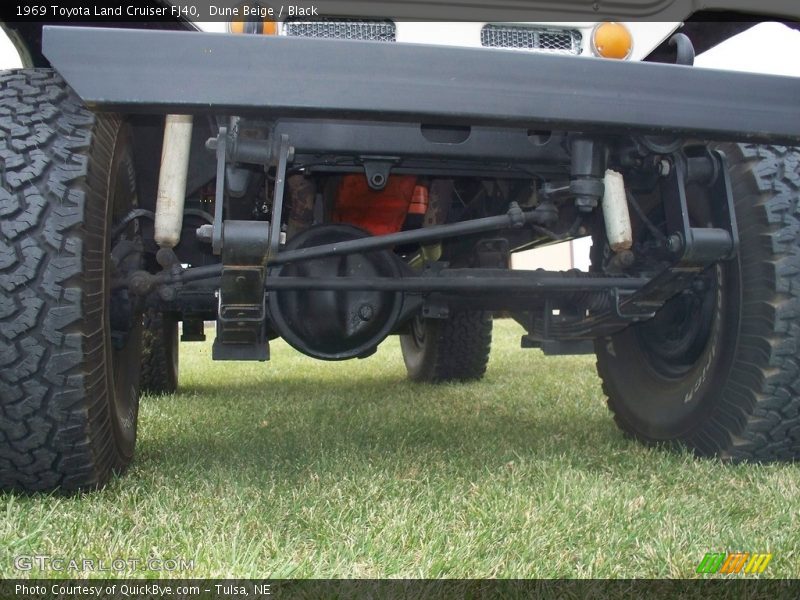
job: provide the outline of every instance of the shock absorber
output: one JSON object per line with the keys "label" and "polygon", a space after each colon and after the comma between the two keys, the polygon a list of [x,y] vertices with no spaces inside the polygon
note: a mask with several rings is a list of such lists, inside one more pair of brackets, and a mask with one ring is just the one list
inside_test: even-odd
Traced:
{"label": "shock absorber", "polygon": [[610,247],[616,254],[628,250],[632,247],[632,229],[623,175],[610,169],[606,171],[604,182],[604,193],[602,201],[602,208],[605,225],[606,236]]}
{"label": "shock absorber", "polygon": [[181,235],[193,123],[192,115],[167,115],[165,124],[155,217],[155,240],[160,248],[170,250],[177,246]]}

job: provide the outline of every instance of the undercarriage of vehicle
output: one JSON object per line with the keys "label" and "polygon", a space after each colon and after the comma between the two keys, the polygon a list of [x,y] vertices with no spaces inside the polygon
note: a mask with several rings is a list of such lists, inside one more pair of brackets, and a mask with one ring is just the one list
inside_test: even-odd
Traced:
{"label": "undercarriage of vehicle", "polygon": [[[357,155],[350,157],[300,154],[289,133],[281,133],[274,164],[268,137],[258,139],[253,132],[270,131],[266,124],[232,117],[206,145],[217,156],[217,180],[206,223],[194,229],[199,253],[212,265],[180,267],[193,259],[179,256],[172,247],[162,246],[156,257],[163,270],[153,273],[141,270],[122,274],[113,281],[158,310],[182,313],[183,320],[218,320],[215,359],[266,359],[268,340],[279,335],[301,351],[317,358],[336,360],[369,355],[387,334],[401,332],[416,315],[442,319],[460,307],[509,312],[528,329],[525,345],[569,349],[570,344],[616,332],[634,322],[649,319],[674,295],[691,289],[708,266],[736,255],[737,238],[724,153],[699,145],[685,145],[682,140],[538,131],[535,143],[553,148],[550,163],[529,162],[486,167],[486,162],[463,165],[465,176],[444,178],[410,157]],[[359,201],[369,203],[365,210],[377,212],[396,199],[395,180],[412,179],[411,191],[425,198],[425,212],[414,228],[371,236],[363,218],[355,223],[335,221],[338,206],[354,200],[338,195],[354,177],[370,186]],[[592,234],[602,249],[592,273],[509,270],[511,252]],[[395,227],[410,221],[411,194],[406,194]],[[427,135],[452,135],[460,130],[427,128]],[[689,221],[693,210],[709,217],[699,225]],[[254,219],[230,218],[230,214],[258,216]],[[618,220],[616,228],[607,226],[610,217]],[[244,138],[249,150],[240,150]]]}

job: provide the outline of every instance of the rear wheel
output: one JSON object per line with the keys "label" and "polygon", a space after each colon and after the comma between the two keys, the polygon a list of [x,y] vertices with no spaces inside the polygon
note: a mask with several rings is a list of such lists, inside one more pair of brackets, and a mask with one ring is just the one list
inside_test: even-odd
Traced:
{"label": "rear wheel", "polygon": [[141,383],[140,388],[143,393],[158,395],[175,393],[178,388],[179,358],[179,324],[177,319],[173,316],[152,310],[148,310],[144,316]]}
{"label": "rear wheel", "polygon": [[683,444],[699,454],[741,460],[796,459],[800,454],[800,156],[796,149],[742,145],[724,147],[729,159],[740,239],[739,258],[711,267],[692,289],[670,300],[653,320],[629,327],[613,336],[597,341],[598,371],[616,421],[623,430],[646,443],[667,442]]}
{"label": "rear wheel", "polygon": [[129,223],[112,243],[111,230],[136,204],[133,165],[127,129],[118,117],[93,115],[53,70],[39,69],[0,73],[0,218],[0,468],[0,488],[30,491],[59,489],[67,491],[103,486],[114,472],[124,471],[132,459],[136,437],[141,337],[141,319],[125,289],[112,291],[111,280],[115,270],[139,261],[136,223]]}
{"label": "rear wheel", "polygon": [[412,320],[410,333],[400,336],[401,347],[409,378],[415,381],[434,382],[457,380],[464,381],[481,379],[485,373],[489,357],[491,344],[492,322],[491,313],[479,311],[460,311],[455,313],[448,319],[426,319],[420,316]]}

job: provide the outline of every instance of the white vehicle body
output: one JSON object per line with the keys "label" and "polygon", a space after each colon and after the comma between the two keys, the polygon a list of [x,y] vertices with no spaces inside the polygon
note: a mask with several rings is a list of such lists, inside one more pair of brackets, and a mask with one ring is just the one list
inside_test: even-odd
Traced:
{"label": "white vehicle body", "polygon": [[[592,33],[598,22],[523,22],[514,23],[500,22],[392,21],[363,21],[359,23],[387,23],[393,25],[395,42],[468,47],[482,47],[482,32],[486,26],[506,27],[524,30],[579,31],[579,43],[575,51],[516,48],[510,45],[500,48],[513,50],[565,54],[574,54],[587,57],[595,56],[591,46]],[[633,48],[628,60],[635,61],[642,60],[680,26],[681,22],[655,22],[634,21],[622,23],[630,30],[633,38]],[[297,36],[299,27],[315,28],[314,35],[305,37],[337,37],[337,33],[344,34],[335,30],[336,25],[348,23],[344,20],[295,20],[277,23],[277,35]],[[226,23],[197,23],[204,31],[226,31]]]}
{"label": "white vehicle body", "polygon": [[[397,42],[436,44],[454,46],[481,47],[481,32],[486,25],[508,25],[516,27],[542,27],[564,30],[576,30],[581,32],[580,56],[594,56],[591,47],[591,34],[597,23],[590,22],[520,23],[442,22],[398,22],[397,27]],[[667,22],[630,22],[625,24],[633,35],[634,42],[630,60],[641,60],[645,57],[675,30],[679,27],[681,23]]]}

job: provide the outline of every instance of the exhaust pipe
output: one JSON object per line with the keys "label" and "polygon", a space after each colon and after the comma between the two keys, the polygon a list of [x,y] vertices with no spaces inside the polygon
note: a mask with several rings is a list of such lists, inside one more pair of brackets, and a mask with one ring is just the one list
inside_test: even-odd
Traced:
{"label": "exhaust pipe", "polygon": [[155,240],[160,248],[172,249],[180,242],[187,182],[187,178],[193,123],[193,117],[189,115],[167,115],[165,124],[155,217]]}

